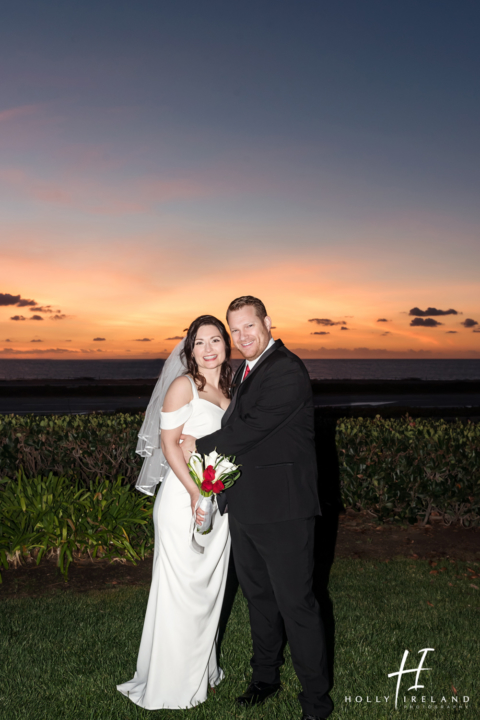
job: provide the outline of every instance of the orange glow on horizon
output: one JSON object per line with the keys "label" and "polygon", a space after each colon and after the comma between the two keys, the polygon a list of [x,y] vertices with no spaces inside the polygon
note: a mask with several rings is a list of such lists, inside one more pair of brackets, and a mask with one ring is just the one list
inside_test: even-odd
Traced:
{"label": "orange glow on horizon", "polygon": [[[34,299],[42,306],[50,305],[67,317],[54,321],[52,313],[33,313],[26,307],[6,306],[0,307],[0,332],[5,340],[0,343],[0,358],[134,358],[165,357],[171,351],[186,327],[198,314],[211,313],[223,320],[229,300],[242,294],[258,295],[265,302],[275,328],[272,334],[304,358],[341,357],[480,357],[480,334],[459,324],[469,314],[437,318],[444,324],[436,328],[411,327],[407,304],[400,291],[382,280],[367,286],[359,279],[360,272],[332,262],[310,264],[286,259],[254,269],[240,269],[230,277],[211,267],[198,274],[179,264],[176,252],[158,254],[159,267],[170,267],[171,274],[163,284],[138,256],[120,248],[110,262],[103,257],[91,267],[84,253],[69,252],[68,257],[39,259],[12,252],[2,267],[2,290]],[[448,297],[443,288],[430,288],[415,294],[420,306],[436,295],[439,307],[450,307],[452,295],[457,297],[457,306],[467,307],[468,287],[449,288]],[[13,276],[22,277],[21,288],[6,281]],[[308,321],[316,318],[331,321],[331,325]],[[26,320],[13,321],[8,318],[22,315]],[[157,258],[149,256],[149,264],[154,266]],[[376,322],[382,316],[389,322]],[[34,314],[45,319],[32,320]]]}

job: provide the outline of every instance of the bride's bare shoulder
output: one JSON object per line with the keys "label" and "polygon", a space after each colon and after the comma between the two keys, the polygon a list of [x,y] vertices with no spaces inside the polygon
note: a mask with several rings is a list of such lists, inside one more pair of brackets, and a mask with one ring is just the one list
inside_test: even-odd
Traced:
{"label": "bride's bare shoulder", "polygon": [[163,406],[163,412],[172,412],[182,407],[190,402],[193,398],[192,387],[189,379],[185,376],[180,376],[171,383],[166,394]]}

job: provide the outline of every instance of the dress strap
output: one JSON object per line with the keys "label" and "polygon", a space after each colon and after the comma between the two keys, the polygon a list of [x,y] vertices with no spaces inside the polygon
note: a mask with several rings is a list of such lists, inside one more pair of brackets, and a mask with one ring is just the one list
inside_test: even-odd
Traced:
{"label": "dress strap", "polygon": [[195,382],[191,376],[189,375],[187,375],[187,376],[190,381],[192,386],[193,398],[195,399],[199,399],[198,389]]}

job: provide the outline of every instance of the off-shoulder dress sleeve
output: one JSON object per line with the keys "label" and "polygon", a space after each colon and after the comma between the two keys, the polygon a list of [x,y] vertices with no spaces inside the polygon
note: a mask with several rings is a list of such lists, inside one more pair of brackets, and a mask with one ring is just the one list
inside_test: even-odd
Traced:
{"label": "off-shoulder dress sleeve", "polygon": [[160,412],[160,426],[161,430],[166,430],[175,429],[185,424],[190,417],[193,411],[192,401],[177,410],[170,412]]}

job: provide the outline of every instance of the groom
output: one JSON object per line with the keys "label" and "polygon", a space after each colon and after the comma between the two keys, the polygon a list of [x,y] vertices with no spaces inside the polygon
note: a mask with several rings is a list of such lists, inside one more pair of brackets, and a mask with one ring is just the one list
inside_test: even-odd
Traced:
{"label": "groom", "polygon": [[[241,466],[241,478],[219,498],[220,512],[228,512],[235,566],[242,590],[248,602],[253,645],[252,680],[245,693],[236,700],[240,706],[259,704],[281,689],[279,669],[283,663],[284,631],[288,638],[294,667],[303,689],[299,696],[304,720],[319,720],[330,715],[334,706],[328,694],[329,684],[323,626],[312,588],[315,516],[320,514],[317,490],[317,472],[314,439],[314,410],[309,376],[302,361],[271,335],[271,321],[262,302],[250,295],[233,300],[227,311],[227,319],[234,344],[245,360],[235,374],[232,391],[232,401],[223,418],[220,430],[196,441],[196,450],[203,455],[215,450],[227,456],[234,455]],[[182,446],[187,462],[195,448],[195,439],[185,435]]]}

